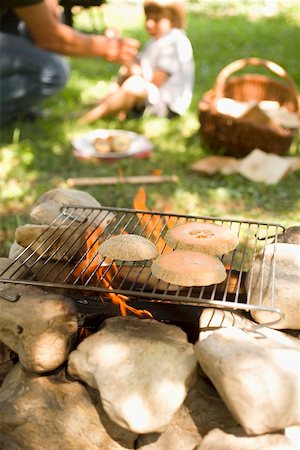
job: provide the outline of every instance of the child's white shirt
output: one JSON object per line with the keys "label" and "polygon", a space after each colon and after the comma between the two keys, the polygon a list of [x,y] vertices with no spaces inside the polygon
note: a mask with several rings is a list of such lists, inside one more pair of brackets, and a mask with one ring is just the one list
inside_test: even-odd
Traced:
{"label": "child's white shirt", "polygon": [[166,35],[156,39],[150,39],[146,44],[144,48],[139,54],[139,61],[142,69],[143,75],[146,80],[151,81],[154,70],[161,70],[169,74],[168,78],[158,89],[153,84],[149,90],[149,101],[152,105],[159,101],[163,101],[168,106],[171,111],[181,115],[187,110],[191,102],[193,93],[195,72],[195,66],[192,46],[184,31],[173,27]]}

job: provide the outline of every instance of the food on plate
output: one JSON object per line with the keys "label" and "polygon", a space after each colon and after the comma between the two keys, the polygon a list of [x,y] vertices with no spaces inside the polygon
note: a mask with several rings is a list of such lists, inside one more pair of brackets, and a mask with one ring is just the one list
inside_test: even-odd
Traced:
{"label": "food on plate", "polygon": [[125,153],[129,150],[132,140],[128,134],[124,132],[124,133],[115,134],[111,134],[107,136],[103,137],[99,136],[94,139],[93,144],[94,147],[97,152],[105,154],[106,153],[116,152],[117,153]]}
{"label": "food on plate", "polygon": [[117,152],[124,153],[122,152],[127,152],[129,148],[131,143],[131,139],[130,138],[127,134],[123,133],[122,134],[112,135],[110,138],[110,143],[112,151]]}
{"label": "food on plate", "polygon": [[120,234],[111,237],[102,243],[99,247],[99,252],[105,257],[117,260],[128,261],[137,261],[155,259],[158,255],[158,251],[155,245],[150,241],[144,237],[132,234]]}
{"label": "food on plate", "polygon": [[203,222],[185,222],[187,223],[176,225],[167,231],[165,238],[166,243],[171,247],[175,249],[182,249],[205,253],[209,255],[217,255],[219,256],[227,253],[233,250],[237,247],[239,240],[237,235],[230,229],[213,223]]}
{"label": "food on plate", "polygon": [[152,275],[159,279],[169,283],[184,286],[206,286],[220,283],[226,279],[226,270],[219,258],[203,253],[186,250],[176,249],[172,251],[172,252],[160,255],[153,263],[151,267]]}
{"label": "food on plate", "polygon": [[98,137],[94,140],[93,144],[96,151],[100,153],[107,153],[111,152],[111,148],[110,144],[108,140],[100,137]]}

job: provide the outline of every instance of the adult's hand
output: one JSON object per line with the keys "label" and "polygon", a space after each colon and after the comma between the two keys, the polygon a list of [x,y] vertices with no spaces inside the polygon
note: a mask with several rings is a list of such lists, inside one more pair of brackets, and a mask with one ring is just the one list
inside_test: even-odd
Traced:
{"label": "adult's hand", "polygon": [[137,40],[129,38],[109,37],[101,35],[89,34],[81,33],[70,27],[62,23],[57,16],[54,0],[45,0],[40,3],[22,7],[15,8],[15,11],[19,18],[24,21],[33,40],[38,47],[51,51],[70,56],[98,56],[112,62],[129,63],[133,60],[138,51],[139,43]]}
{"label": "adult's hand", "polygon": [[140,44],[137,40],[130,38],[107,37],[107,42],[105,54],[103,56],[107,61],[116,62],[120,62],[124,64],[129,64],[133,63],[137,54]]}

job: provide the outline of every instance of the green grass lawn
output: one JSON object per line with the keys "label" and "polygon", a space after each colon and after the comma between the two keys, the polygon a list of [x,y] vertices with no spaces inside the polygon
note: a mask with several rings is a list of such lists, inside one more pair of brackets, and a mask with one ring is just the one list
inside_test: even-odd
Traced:
{"label": "green grass lawn", "polygon": [[[197,105],[204,92],[211,88],[218,74],[222,68],[236,59],[255,56],[271,60],[284,67],[300,89],[300,29],[299,22],[289,13],[274,17],[256,17],[245,15],[216,15],[200,13],[193,9],[189,15],[187,32],[193,44],[196,63],[196,82],[193,100],[190,110],[184,117],[171,121],[156,118],[130,119],[120,124],[116,119],[101,120],[91,125],[79,128],[76,123],[76,117],[86,109],[85,104],[104,93],[115,79],[118,66],[99,59],[71,58],[72,76],[65,90],[45,104],[50,113],[49,118],[32,123],[13,123],[1,131],[0,175],[0,255],[6,255],[14,236],[15,227],[28,221],[27,214],[34,201],[43,193],[52,188],[65,185],[65,181],[71,177],[88,177],[122,175],[147,175],[158,169],[165,175],[177,174],[180,182],[146,186],[148,208],[163,210],[166,205],[173,211],[179,213],[250,219],[279,223],[286,226],[300,224],[300,172],[295,172],[276,185],[271,186],[252,182],[236,174],[228,176],[216,175],[210,177],[193,173],[189,169],[191,164],[202,157],[218,153],[207,148],[200,142]],[[150,158],[142,160],[124,159],[114,163],[93,163],[76,160],[73,156],[70,142],[74,135],[97,128],[125,129],[146,135],[154,143],[154,150]],[[100,31],[106,26],[116,26],[121,28],[123,34],[133,36],[144,42],[147,38],[143,26],[143,12],[138,6],[112,5],[101,10],[96,19],[87,11],[76,15],[76,26],[89,32],[92,25]],[[116,186],[97,186],[81,188],[92,194],[105,206],[131,207],[138,186],[121,184]],[[300,156],[299,139],[291,147],[289,156]]]}

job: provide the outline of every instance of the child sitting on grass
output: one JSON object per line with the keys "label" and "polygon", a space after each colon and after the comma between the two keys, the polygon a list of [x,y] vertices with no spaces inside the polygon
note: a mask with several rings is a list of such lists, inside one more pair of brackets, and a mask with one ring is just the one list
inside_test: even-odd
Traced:
{"label": "child sitting on grass", "polygon": [[140,116],[146,109],[150,114],[170,118],[184,114],[189,107],[191,102],[194,84],[194,76],[195,68],[192,45],[184,30],[186,11],[186,0],[144,0],[144,9],[146,18],[145,25],[150,38],[137,58],[136,64],[129,66],[122,66],[120,70],[119,85],[117,89],[100,100],[96,106],[79,119],[79,124],[85,124],[108,116],[117,115],[121,119],[125,119],[127,111],[132,111]]}

